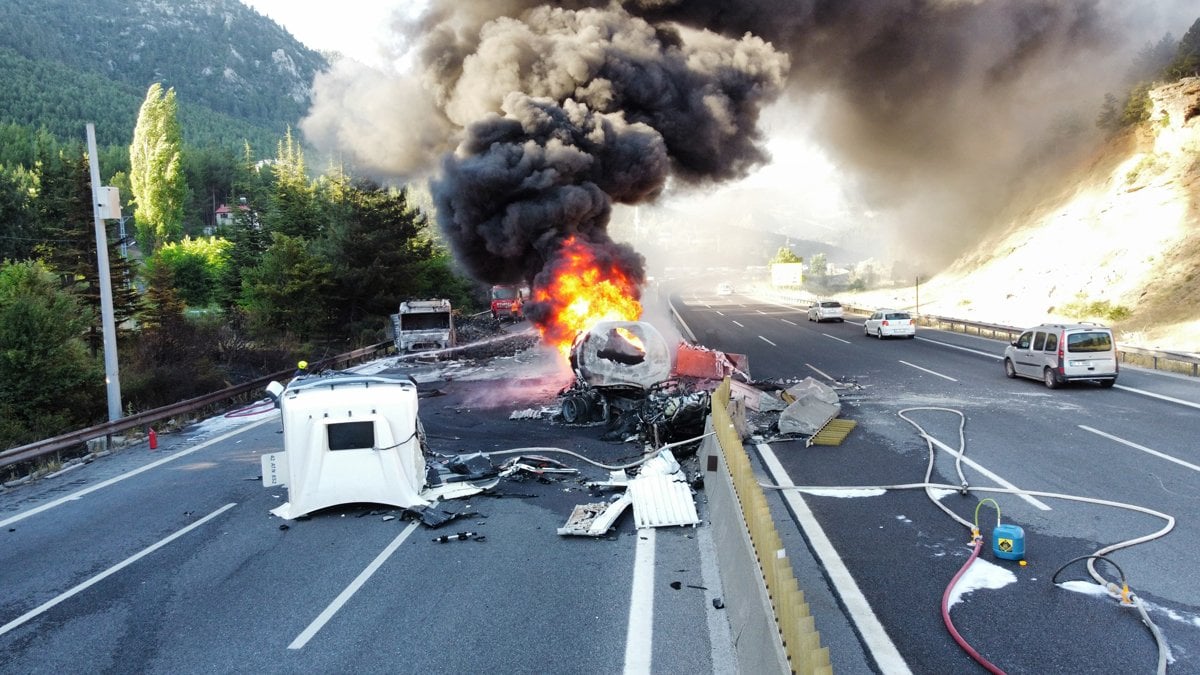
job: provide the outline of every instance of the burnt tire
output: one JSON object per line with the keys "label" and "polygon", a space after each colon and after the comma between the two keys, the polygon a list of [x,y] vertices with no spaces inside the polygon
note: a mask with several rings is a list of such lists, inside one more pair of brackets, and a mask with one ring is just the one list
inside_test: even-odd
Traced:
{"label": "burnt tire", "polygon": [[1006,376],[1011,379],[1017,377],[1014,364],[1010,359],[1004,359],[1004,368]]}
{"label": "burnt tire", "polygon": [[587,401],[581,397],[571,396],[564,399],[561,404],[561,412],[564,422],[571,424],[582,423],[587,421],[589,416],[589,406]]}

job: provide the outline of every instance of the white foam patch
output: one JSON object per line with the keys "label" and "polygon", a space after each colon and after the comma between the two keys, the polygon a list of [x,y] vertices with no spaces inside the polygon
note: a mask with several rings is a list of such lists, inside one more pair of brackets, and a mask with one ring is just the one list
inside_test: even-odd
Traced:
{"label": "white foam patch", "polygon": [[1143,599],[1142,602],[1148,611],[1160,612],[1172,620],[1178,622],[1183,623],[1192,627],[1200,628],[1200,615],[1182,613],[1170,608],[1148,602]]}
{"label": "white foam patch", "polygon": [[844,498],[873,497],[886,494],[886,490],[880,489],[858,489],[820,488],[818,489],[804,489],[802,492],[816,496],[820,496]]}
{"label": "white foam patch", "polygon": [[896,519],[902,522],[908,523],[912,523],[913,521],[907,517],[903,515],[898,515],[894,517],[896,518]]}
{"label": "white foam patch", "polygon": [[204,420],[187,429],[192,435],[189,440],[212,435],[272,416],[277,416],[281,413],[269,402],[260,401],[240,409],[245,412],[236,411]]}
{"label": "white foam patch", "polygon": [[928,492],[934,499],[940,501],[950,495],[958,494],[957,491],[946,489],[929,489]]}
{"label": "white foam patch", "polygon": [[961,600],[964,595],[979,589],[1000,589],[1009,584],[1016,583],[1017,579],[1014,572],[980,558],[976,558],[966,572],[958,581],[952,591],[948,606],[952,607]]}
{"label": "white foam patch", "polygon": [[1065,589],[1088,595],[1108,597],[1106,588],[1092,581],[1076,580],[1059,583],[1059,586]]}

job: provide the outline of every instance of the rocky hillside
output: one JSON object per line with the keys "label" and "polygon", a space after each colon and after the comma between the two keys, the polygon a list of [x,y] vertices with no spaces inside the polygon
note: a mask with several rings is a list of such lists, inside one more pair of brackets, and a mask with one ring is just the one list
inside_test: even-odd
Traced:
{"label": "rocky hillside", "polygon": [[[1115,327],[1123,343],[1167,350],[1200,352],[1200,78],[1192,77],[1150,91],[1154,110],[1148,122],[1111,140],[1073,175],[1066,175],[1054,192],[1018,215],[949,268],[920,286],[920,312],[1011,325],[1029,325],[1048,320],[1093,320]],[[912,288],[864,294],[855,303],[913,306],[916,299]]]}
{"label": "rocky hillside", "polygon": [[25,0],[0,3],[0,61],[4,66],[5,87],[0,88],[0,122],[46,127],[56,134],[79,134],[81,119],[95,121],[102,142],[128,142],[140,103],[153,81],[175,89],[181,105],[185,134],[203,127],[218,134],[223,126],[233,125],[262,130],[278,138],[287,125],[295,125],[308,109],[314,72],[326,65],[321,55],[305,47],[275,23],[236,0]]}

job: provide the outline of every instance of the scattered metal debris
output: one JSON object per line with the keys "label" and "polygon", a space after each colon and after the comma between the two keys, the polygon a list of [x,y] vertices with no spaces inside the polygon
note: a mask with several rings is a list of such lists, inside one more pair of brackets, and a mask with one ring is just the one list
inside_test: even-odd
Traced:
{"label": "scattered metal debris", "polygon": [[597,537],[602,536],[608,532],[625,509],[632,504],[632,497],[626,493],[613,501],[577,505],[563,527],[558,528],[557,533],[561,535],[572,535]]}
{"label": "scattered metal debris", "polygon": [[446,543],[450,541],[465,541],[480,536],[479,533],[467,531],[454,534],[438,536],[433,538],[432,541],[436,543]]}

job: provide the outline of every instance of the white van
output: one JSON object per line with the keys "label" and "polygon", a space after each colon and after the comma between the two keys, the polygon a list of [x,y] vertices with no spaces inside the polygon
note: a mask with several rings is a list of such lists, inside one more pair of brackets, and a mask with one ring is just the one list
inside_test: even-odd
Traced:
{"label": "white van", "polygon": [[1105,387],[1113,386],[1119,374],[1119,363],[1112,332],[1109,328],[1096,324],[1082,323],[1078,324],[1043,324],[1025,331],[1005,349],[1004,358],[1005,373],[1010,378],[1021,376],[1043,381],[1046,386],[1053,389],[1064,383],[1075,381],[1094,381]]}

